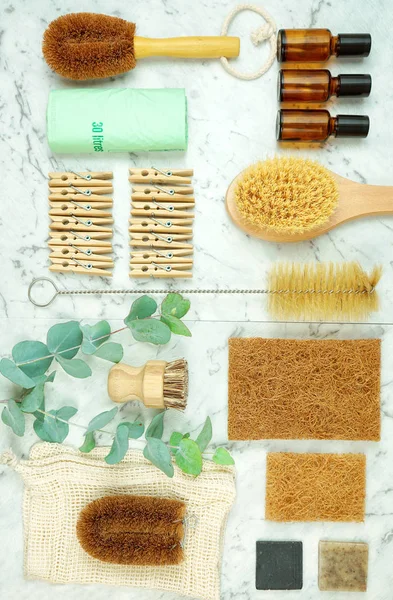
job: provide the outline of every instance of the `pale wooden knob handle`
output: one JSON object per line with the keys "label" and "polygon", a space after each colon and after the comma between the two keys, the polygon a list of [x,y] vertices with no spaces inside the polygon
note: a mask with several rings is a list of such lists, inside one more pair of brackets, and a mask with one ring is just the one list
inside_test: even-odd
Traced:
{"label": "pale wooden knob handle", "polygon": [[161,409],[165,408],[163,388],[164,386],[164,374],[167,363],[164,361],[153,360],[147,362],[145,366],[135,367],[121,363],[114,365],[109,372],[108,381],[108,393],[113,402],[122,403],[133,400],[139,400],[143,402],[146,407]]}
{"label": "pale wooden knob handle", "polygon": [[181,58],[218,58],[223,57],[230,58],[239,56],[240,48],[240,39],[237,37],[224,36],[196,37],[156,38],[147,38],[135,36],[134,41],[134,53],[136,59],[153,56],[167,56]]}

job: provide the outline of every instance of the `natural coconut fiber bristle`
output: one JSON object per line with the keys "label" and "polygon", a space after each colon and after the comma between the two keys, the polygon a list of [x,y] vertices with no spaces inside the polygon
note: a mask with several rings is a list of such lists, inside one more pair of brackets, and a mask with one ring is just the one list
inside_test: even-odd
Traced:
{"label": "natural coconut fiber bristle", "polygon": [[144,496],[120,495],[122,496],[106,496],[90,503],[81,511],[77,524],[77,536],[83,549],[94,558],[109,563],[146,566],[177,565],[184,559],[182,544],[184,536],[183,522],[186,510],[185,502],[169,499]]}
{"label": "natural coconut fiber bristle", "polygon": [[134,44],[135,24],[119,18],[101,14],[83,13],[71,13],[60,17],[50,23],[44,34],[43,43],[43,55],[50,68],[58,74],[73,80],[84,80],[109,77],[129,71],[135,67]]}
{"label": "natural coconut fiber bristle", "polygon": [[336,182],[331,173],[316,161],[291,157],[278,157],[252,165],[244,172],[235,189],[235,202],[240,213],[249,223],[261,228],[281,233],[296,234],[312,230],[320,226],[327,221],[336,209],[338,201],[338,190]]}
{"label": "natural coconut fiber bristle", "polygon": [[268,305],[269,311],[273,318],[280,320],[343,320],[356,321],[369,318],[370,313],[378,310],[379,305],[378,296],[375,288],[381,277],[382,271],[380,266],[374,267],[370,274],[363,270],[357,262],[345,263],[312,263],[308,264],[292,263],[274,263],[269,275],[268,292]]}
{"label": "natural coconut fiber bristle", "polygon": [[187,404],[188,388],[188,365],[186,359],[178,359],[178,360],[168,363],[165,369],[164,378],[164,387],[163,391],[164,397],[164,403],[166,408],[174,408],[180,410],[184,410]]}

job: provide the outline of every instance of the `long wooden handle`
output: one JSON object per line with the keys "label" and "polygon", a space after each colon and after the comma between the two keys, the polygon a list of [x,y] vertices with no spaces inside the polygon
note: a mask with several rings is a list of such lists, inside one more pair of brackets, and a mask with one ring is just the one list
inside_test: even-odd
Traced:
{"label": "long wooden handle", "polygon": [[165,56],[181,58],[218,58],[223,57],[230,58],[239,56],[240,48],[240,39],[237,37],[221,36],[199,37],[155,38],[147,38],[135,36],[134,41],[134,53],[136,59],[153,56]]}

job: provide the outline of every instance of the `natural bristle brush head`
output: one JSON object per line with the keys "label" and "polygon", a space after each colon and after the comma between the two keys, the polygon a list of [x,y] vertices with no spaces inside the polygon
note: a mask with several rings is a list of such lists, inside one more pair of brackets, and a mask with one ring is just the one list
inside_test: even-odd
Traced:
{"label": "natural bristle brush head", "polygon": [[134,47],[135,24],[107,14],[83,13],[71,13],[60,17],[50,23],[44,34],[43,43],[43,55],[49,67],[62,76],[75,80],[82,80],[111,77],[129,71],[136,66]]}
{"label": "natural bristle brush head", "polygon": [[363,270],[361,266],[355,262],[347,263],[312,263],[308,264],[292,263],[276,263],[270,271],[268,284],[269,292],[268,309],[273,318],[280,320],[297,320],[318,321],[337,320],[356,321],[367,319],[371,313],[377,310],[379,305],[378,296],[375,289],[383,271],[380,266],[374,267],[370,274]]}
{"label": "natural bristle brush head", "polygon": [[81,512],[78,519],[76,529],[78,539],[83,549],[94,558],[108,563],[147,566],[176,565],[183,561],[184,556],[182,545],[184,534],[184,528],[183,523],[186,511],[186,505],[181,501],[169,499],[145,496],[121,495],[119,496],[105,496],[88,504]]}
{"label": "natural bristle brush head", "polygon": [[336,181],[330,172],[316,161],[291,157],[277,157],[252,165],[244,171],[238,180],[234,190],[237,209],[245,220],[253,225],[268,230],[294,234],[309,231],[320,226],[327,221],[336,209],[338,201],[338,190]]}

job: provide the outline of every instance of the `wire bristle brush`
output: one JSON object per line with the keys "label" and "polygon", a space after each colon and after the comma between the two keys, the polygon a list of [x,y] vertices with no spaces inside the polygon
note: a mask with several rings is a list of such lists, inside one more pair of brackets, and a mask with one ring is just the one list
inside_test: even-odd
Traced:
{"label": "wire bristle brush", "polygon": [[75,80],[84,80],[109,77],[129,71],[135,67],[137,59],[152,56],[169,56],[181,58],[206,58],[235,57],[239,55],[240,45],[239,38],[226,36],[196,37],[184,37],[164,39],[152,39],[135,36],[135,24],[119,18],[103,14],[87,13],[71,13],[60,17],[50,23],[44,34],[43,45],[43,55],[50,68],[60,75]]}
{"label": "wire bristle brush", "polygon": [[108,393],[113,402],[122,403],[133,400],[141,400],[146,407],[159,409],[170,408],[181,410],[186,409],[188,390],[188,365],[184,359],[179,359],[172,362],[154,360],[148,361],[143,367],[134,367],[121,363],[114,365],[109,372],[108,381]]}
{"label": "wire bristle brush", "polygon": [[184,555],[182,545],[184,534],[184,521],[186,509],[184,502],[171,499],[143,496],[121,495],[119,496],[105,496],[88,504],[81,512],[78,519],[76,530],[78,539],[83,549],[94,558],[108,563],[147,566],[176,565],[183,561]]}
{"label": "wire bristle brush", "polygon": [[374,267],[370,274],[366,273],[357,262],[353,262],[347,263],[313,263],[309,264],[289,263],[278,263],[274,265],[269,275],[268,289],[268,309],[273,318],[281,320],[295,319],[304,320],[360,320],[368,318],[370,313],[378,310],[379,301],[375,288],[381,277],[382,271],[380,266]]}

